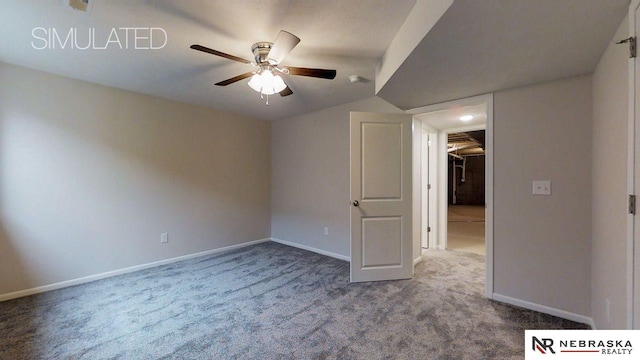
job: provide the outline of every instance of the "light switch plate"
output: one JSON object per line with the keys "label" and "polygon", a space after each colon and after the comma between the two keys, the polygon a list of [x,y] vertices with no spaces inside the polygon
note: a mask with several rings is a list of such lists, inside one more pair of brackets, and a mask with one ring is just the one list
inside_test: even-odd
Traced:
{"label": "light switch plate", "polygon": [[533,194],[535,195],[539,195],[550,196],[551,194],[551,181],[545,180],[535,180],[537,181],[533,181]]}

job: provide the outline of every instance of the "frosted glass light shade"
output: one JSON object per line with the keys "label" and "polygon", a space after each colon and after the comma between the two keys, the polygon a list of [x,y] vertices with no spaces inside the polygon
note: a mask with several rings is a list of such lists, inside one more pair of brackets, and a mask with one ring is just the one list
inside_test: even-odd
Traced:
{"label": "frosted glass light shade", "polygon": [[284,82],[281,76],[277,75],[274,78],[274,91],[279,93],[280,92],[284,90],[287,86]]}
{"label": "frosted glass light shade", "polygon": [[263,73],[253,75],[248,84],[252,89],[265,95],[271,95],[275,93],[278,93],[285,89],[287,86],[284,82],[281,76],[275,75],[269,70],[265,70],[261,72]]}
{"label": "frosted glass light shade", "polygon": [[274,93],[274,77],[273,73],[269,70],[264,70],[261,75],[262,83],[262,93],[265,94],[270,95]]}
{"label": "frosted glass light shade", "polygon": [[262,83],[261,76],[258,74],[254,74],[248,83],[249,86],[254,90],[258,92],[261,92],[262,87]]}

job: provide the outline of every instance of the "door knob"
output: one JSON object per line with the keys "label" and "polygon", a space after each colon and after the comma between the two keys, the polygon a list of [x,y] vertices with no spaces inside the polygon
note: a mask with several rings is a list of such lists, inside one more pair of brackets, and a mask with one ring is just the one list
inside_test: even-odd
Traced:
{"label": "door knob", "polygon": [[358,207],[359,207],[359,202],[358,200],[354,200],[353,202],[353,206]]}

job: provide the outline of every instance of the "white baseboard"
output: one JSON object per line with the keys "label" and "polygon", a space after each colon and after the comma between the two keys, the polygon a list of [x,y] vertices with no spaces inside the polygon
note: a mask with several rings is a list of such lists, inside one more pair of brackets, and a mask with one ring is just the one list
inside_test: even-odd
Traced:
{"label": "white baseboard", "polygon": [[414,258],[413,265],[415,266],[423,260],[423,257],[422,256],[418,256],[415,260]]}
{"label": "white baseboard", "polygon": [[32,288],[4,294],[0,294],[0,302],[31,295],[59,289],[116,276],[167,264],[199,257],[215,254],[253,245],[260,243],[269,241],[270,237],[258,240],[252,241],[220,248],[200,252],[153,262],[134,266],[116,270],[93,275]]}
{"label": "white baseboard", "polygon": [[493,293],[493,300],[505,303],[519,307],[543,313],[580,323],[586,324],[595,329],[594,323],[592,318],[587,316],[574,313],[526,301],[495,293]]}
{"label": "white baseboard", "polygon": [[303,245],[272,237],[271,241],[281,244],[294,247],[324,255],[338,259],[346,261],[350,261],[350,257],[331,252],[304,245]]}

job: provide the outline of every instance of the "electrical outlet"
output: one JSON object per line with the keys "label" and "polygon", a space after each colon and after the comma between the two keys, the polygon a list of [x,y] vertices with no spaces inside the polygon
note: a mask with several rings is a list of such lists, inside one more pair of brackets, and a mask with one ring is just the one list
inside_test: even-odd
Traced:
{"label": "electrical outlet", "polygon": [[329,228],[328,227],[324,227],[324,235],[327,236],[328,236],[329,232]]}
{"label": "electrical outlet", "polygon": [[605,299],[605,309],[606,319],[607,323],[610,323],[610,301],[609,299]]}
{"label": "electrical outlet", "polygon": [[160,238],[161,236],[161,238],[160,242],[163,243],[168,243],[168,233],[161,233]]}
{"label": "electrical outlet", "polygon": [[536,195],[541,195],[550,196],[551,194],[551,181],[545,180],[535,180],[537,181],[533,181],[533,194]]}

